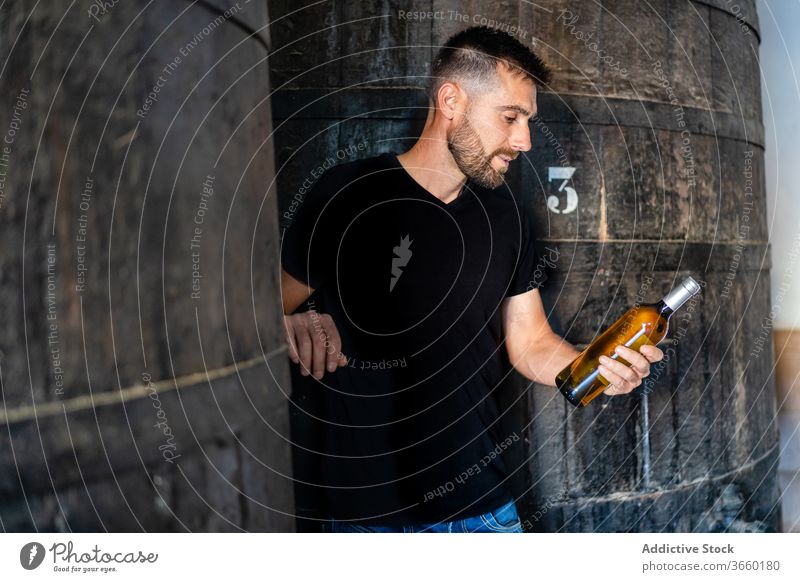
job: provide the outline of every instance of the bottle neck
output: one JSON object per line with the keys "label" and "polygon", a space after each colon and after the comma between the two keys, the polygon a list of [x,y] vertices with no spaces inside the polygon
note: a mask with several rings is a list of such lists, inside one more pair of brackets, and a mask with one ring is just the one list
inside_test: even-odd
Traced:
{"label": "bottle neck", "polygon": [[668,310],[662,313],[667,318],[675,311],[700,291],[700,286],[692,277],[688,277],[669,292],[660,302],[664,304]]}
{"label": "bottle neck", "polygon": [[675,311],[662,299],[656,303],[656,309],[662,317],[668,320]]}

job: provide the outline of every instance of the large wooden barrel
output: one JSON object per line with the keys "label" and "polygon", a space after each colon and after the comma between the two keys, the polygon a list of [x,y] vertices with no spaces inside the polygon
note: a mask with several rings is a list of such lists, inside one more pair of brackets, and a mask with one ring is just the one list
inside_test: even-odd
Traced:
{"label": "large wooden barrel", "polygon": [[[575,410],[554,390],[511,379],[503,397],[506,421],[526,432],[511,469],[523,522],[532,531],[666,531],[769,530],[777,528],[780,506],[776,478],[778,444],[775,425],[769,325],[769,267],[758,56],[759,31],[754,2],[691,1],[627,2],[409,2],[375,11],[372,5],[271,1],[271,13],[286,24],[276,32],[272,71],[282,226],[287,227],[304,195],[325,167],[353,158],[406,149],[416,139],[424,118],[426,102],[421,88],[434,52],[454,32],[478,23],[500,27],[536,49],[554,69],[553,85],[539,95],[539,118],[532,123],[533,147],[508,174],[508,183],[537,220],[544,270],[551,271],[543,295],[553,327],[574,344],[586,344],[636,301],[654,301],[687,274],[704,284],[703,296],[676,316],[663,365],[656,366],[643,387],[629,397],[602,397],[584,410]],[[313,406],[299,379],[294,439],[304,442],[303,456],[313,449],[313,435],[304,415]],[[314,510],[313,489],[299,493],[300,505]],[[304,458],[296,466],[303,472],[314,458]]]}
{"label": "large wooden barrel", "polygon": [[272,144],[266,3],[168,2],[146,7],[137,3],[6,3],[0,23],[0,43],[8,60],[1,72],[0,132],[12,138],[4,152],[0,239],[0,368],[3,406],[0,419],[0,522],[6,531],[293,531],[294,517],[287,393],[289,374],[277,277],[278,227]]}

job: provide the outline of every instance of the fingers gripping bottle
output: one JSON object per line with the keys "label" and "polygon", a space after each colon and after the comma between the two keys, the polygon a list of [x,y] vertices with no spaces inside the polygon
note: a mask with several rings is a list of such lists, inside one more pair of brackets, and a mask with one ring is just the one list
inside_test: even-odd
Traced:
{"label": "fingers gripping bottle", "polygon": [[603,355],[630,365],[613,350],[619,345],[624,345],[638,351],[643,344],[656,345],[664,339],[667,333],[671,316],[685,303],[701,290],[701,286],[691,277],[687,277],[661,300],[657,303],[637,305],[631,308],[603,333],[598,337],[574,360],[556,376],[556,386],[572,405],[584,407],[608,387],[609,381],[599,374],[599,358]]}

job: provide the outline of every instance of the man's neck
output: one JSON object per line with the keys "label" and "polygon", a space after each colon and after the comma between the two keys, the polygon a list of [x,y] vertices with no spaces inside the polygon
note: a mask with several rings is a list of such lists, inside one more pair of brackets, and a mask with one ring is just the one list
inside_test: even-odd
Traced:
{"label": "man's neck", "polygon": [[431,128],[426,126],[419,139],[411,149],[398,156],[398,160],[415,181],[432,194],[447,204],[459,196],[467,179],[458,167],[447,146],[446,135],[436,136]]}

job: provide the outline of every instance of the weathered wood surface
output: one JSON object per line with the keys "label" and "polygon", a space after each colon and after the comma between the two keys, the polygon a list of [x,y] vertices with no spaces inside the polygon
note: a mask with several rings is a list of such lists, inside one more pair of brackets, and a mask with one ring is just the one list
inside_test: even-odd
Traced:
{"label": "weathered wood surface", "polygon": [[[646,412],[649,422],[649,465],[645,466],[642,390],[629,398],[601,399],[586,410],[574,411],[555,391],[540,386],[527,392],[516,377],[504,399],[509,424],[527,432],[512,468],[523,519],[533,530],[606,531],[713,530],[716,526],[709,513],[724,491],[739,497],[738,523],[777,527],[780,504],[775,478],[776,435],[771,360],[771,333],[762,334],[769,315],[769,254],[764,175],[764,137],[758,57],[759,29],[754,0],[732,4],[720,1],[662,2],[498,1],[389,3],[377,10],[358,3],[305,3],[271,0],[270,11],[284,25],[274,30],[275,51],[271,59],[282,228],[291,224],[292,210],[327,159],[339,164],[338,153],[355,144],[366,143],[355,158],[408,148],[417,136],[425,116],[424,78],[434,53],[450,34],[473,24],[476,14],[522,30],[519,39],[535,47],[554,69],[552,86],[539,96],[539,119],[531,125],[533,148],[510,169],[507,181],[537,219],[540,246],[555,249],[555,262],[543,295],[553,326],[570,341],[584,345],[636,300],[655,301],[677,280],[690,274],[706,283],[702,298],[689,317],[674,325],[684,330],[649,392]],[[548,197],[559,196],[559,209],[565,208],[565,196],[548,177],[549,167],[576,167],[570,185],[579,194],[577,210],[565,214],[547,210]],[[401,18],[399,11],[441,11],[441,17],[422,21]],[[314,442],[308,425],[295,418],[296,436]],[[313,512],[313,489],[304,491],[304,506]],[[762,350],[753,354],[754,342],[764,335]],[[308,394],[301,390],[300,400],[310,407]],[[450,15],[467,15],[467,23]]]}
{"label": "weathered wood surface", "polygon": [[[287,401],[289,374],[280,305],[278,270],[279,237],[273,159],[266,2],[166,2],[152,6],[122,1],[100,12],[91,1],[43,3],[6,2],[0,22],[0,44],[9,60],[2,74],[1,133],[14,121],[13,103],[22,89],[30,93],[11,149],[0,217],[0,368],[5,419],[0,434],[0,517],[6,530],[290,530],[294,529]],[[182,455],[171,464],[162,457],[165,436],[150,394],[140,390],[149,381],[166,384],[185,377],[194,378],[185,388],[166,390],[159,401]],[[249,370],[205,381],[232,364],[254,361]],[[139,394],[123,403],[113,401],[120,394]]]}

